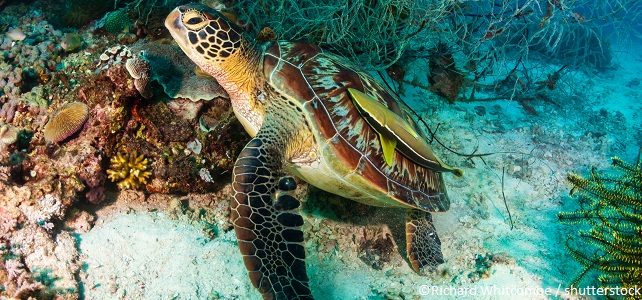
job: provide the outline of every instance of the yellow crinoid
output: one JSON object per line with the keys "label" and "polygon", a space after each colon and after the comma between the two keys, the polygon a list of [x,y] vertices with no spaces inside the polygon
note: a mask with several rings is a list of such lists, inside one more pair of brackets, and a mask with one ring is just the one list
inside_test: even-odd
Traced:
{"label": "yellow crinoid", "polygon": [[149,162],[142,154],[138,155],[136,151],[122,151],[110,159],[110,167],[107,171],[108,177],[112,182],[116,182],[120,189],[136,189],[141,185],[146,184],[148,179],[151,175],[149,168]]}
{"label": "yellow crinoid", "polygon": [[[590,274],[597,274],[597,281],[604,287],[614,287],[626,289],[642,286],[642,160],[638,160],[635,164],[626,163],[622,159],[615,157],[612,161],[613,168],[608,171],[600,171],[593,169],[588,176],[573,174],[569,175],[568,179],[572,185],[572,195],[577,197],[580,203],[579,210],[559,213],[558,217],[563,223],[575,225],[588,225],[579,228],[578,233],[570,235],[566,243],[570,256],[577,260],[583,266],[582,270],[570,285],[578,287],[583,279],[591,280]],[[623,299],[640,299],[634,295],[624,295]]]}

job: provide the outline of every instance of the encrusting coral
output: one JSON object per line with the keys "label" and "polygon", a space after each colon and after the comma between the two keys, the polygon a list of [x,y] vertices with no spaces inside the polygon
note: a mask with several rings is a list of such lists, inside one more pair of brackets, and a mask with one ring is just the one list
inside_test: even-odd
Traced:
{"label": "encrusting coral", "polygon": [[151,92],[147,88],[147,84],[149,83],[150,75],[150,67],[149,62],[145,59],[143,50],[139,54],[131,58],[126,61],[125,66],[129,74],[134,80],[134,85],[135,87],[143,97],[148,98],[152,96]]}
{"label": "encrusting coral", "polygon": [[58,143],[66,139],[75,133],[80,130],[89,117],[89,107],[85,104],[81,102],[73,102],[64,105],[49,121],[44,128],[44,134],[45,140],[49,142]]}
{"label": "encrusting coral", "polygon": [[629,164],[616,157],[611,160],[615,171],[611,173],[599,172],[593,168],[589,177],[585,177],[575,174],[571,174],[567,177],[573,187],[571,194],[576,195],[580,203],[580,209],[572,212],[562,212],[557,215],[560,221],[567,224],[587,224],[591,226],[589,230],[580,230],[577,237],[568,237],[567,242],[567,247],[571,256],[584,266],[583,270],[570,285],[575,286],[591,272],[597,272],[599,282],[604,286],[628,288],[642,285],[642,161],[638,160],[637,164]]}
{"label": "encrusting coral", "polygon": [[111,158],[110,163],[110,167],[107,171],[108,177],[112,182],[117,182],[118,187],[121,189],[135,189],[142,185],[146,184],[151,174],[149,170],[149,162],[142,154],[138,155],[136,151],[130,151],[126,152],[122,152]]}

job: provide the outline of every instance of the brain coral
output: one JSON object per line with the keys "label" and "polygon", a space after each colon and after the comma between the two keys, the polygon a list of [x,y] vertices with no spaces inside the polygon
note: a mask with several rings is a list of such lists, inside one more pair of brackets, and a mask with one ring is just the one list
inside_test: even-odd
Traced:
{"label": "brain coral", "polygon": [[73,102],[63,105],[61,108],[49,121],[44,128],[44,134],[45,140],[49,142],[58,143],[66,139],[81,129],[83,125],[89,117],[89,109],[87,105],[81,102]]}

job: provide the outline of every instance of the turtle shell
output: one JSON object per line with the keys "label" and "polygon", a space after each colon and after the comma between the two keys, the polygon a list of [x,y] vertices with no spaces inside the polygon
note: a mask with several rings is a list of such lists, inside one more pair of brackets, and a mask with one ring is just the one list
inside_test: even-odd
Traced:
{"label": "turtle shell", "polygon": [[304,43],[277,42],[268,48],[263,55],[263,72],[269,84],[280,93],[300,101],[309,123],[317,138],[317,143],[327,141],[329,151],[322,152],[326,161],[333,161],[335,166],[339,165],[350,171],[342,173],[360,175],[357,183],[358,186],[366,185],[368,189],[380,191],[384,196],[379,201],[397,203],[382,203],[397,206],[421,209],[427,211],[446,211],[449,207],[449,202],[443,182],[442,174],[419,165],[402,155],[399,151],[395,151],[394,163],[390,166],[385,162],[378,134],[366,121],[355,106],[346,89],[353,88],[372,96],[388,108],[406,120],[416,129],[417,125],[411,116],[409,108],[396,95],[380,84],[369,75],[342,58],[322,50],[316,46]]}

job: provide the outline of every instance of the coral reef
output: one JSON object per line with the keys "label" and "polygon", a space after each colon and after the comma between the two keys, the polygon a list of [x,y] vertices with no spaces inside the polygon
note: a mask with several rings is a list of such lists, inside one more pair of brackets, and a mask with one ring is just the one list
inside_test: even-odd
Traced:
{"label": "coral reef", "polygon": [[[148,90],[159,89],[148,99],[143,99],[142,76],[133,77],[135,68],[127,67],[129,59],[140,57],[141,48],[132,49],[124,44],[114,44],[114,36],[92,26],[62,31],[45,20],[57,21],[61,26],[86,24],[96,18],[83,20],[88,12],[68,12],[79,17],[66,24],[64,14],[52,17],[50,13],[60,12],[60,7],[82,7],[87,1],[37,1],[12,4],[0,11],[0,25],[11,31],[0,40],[0,254],[9,260],[0,260],[0,297],[77,299],[79,291],[75,274],[79,267],[73,232],[89,231],[96,217],[84,210],[104,201],[112,201],[125,192],[108,183],[109,159],[124,153],[137,153],[132,159],[137,166],[145,165],[145,169],[130,173],[120,179],[122,188],[139,188],[147,192],[204,193],[204,199],[225,186],[235,157],[248,139],[240,124],[235,120],[226,96],[215,81],[195,75],[193,65],[185,67],[169,81],[182,76],[189,86],[178,89],[194,99],[207,99],[211,101],[194,101],[183,97],[172,100],[156,84],[147,84]],[[134,2],[123,1],[119,4],[133,17]],[[163,59],[170,62],[181,53],[166,52],[176,48],[167,48]],[[204,210],[196,210],[192,214],[196,219]],[[216,221],[224,219],[229,209],[219,209],[226,212]],[[132,201],[145,201],[146,195],[141,196]],[[119,177],[111,170],[109,178]],[[159,44],[149,42],[151,49]],[[107,10],[114,8],[112,0]],[[142,154],[148,162],[140,159]]]}
{"label": "coral reef", "polygon": [[85,103],[79,102],[73,102],[63,105],[57,113],[53,115],[49,121],[45,126],[43,132],[45,140],[49,142],[58,143],[68,138],[82,128],[89,116],[89,108]]}
{"label": "coral reef", "polygon": [[[0,42],[0,90],[4,94],[0,99],[0,103],[4,103],[3,106],[17,98],[23,93],[28,92],[35,86],[46,80],[56,68],[61,58],[62,49],[60,43],[63,35],[61,31],[55,29],[46,21],[41,13],[37,11],[30,11],[23,14],[19,19],[15,20],[15,26],[12,30],[12,34],[6,35]],[[10,119],[10,115],[5,115],[6,119]]]}
{"label": "coral reef", "polygon": [[146,184],[151,174],[149,170],[149,162],[142,154],[140,155],[134,151],[130,151],[126,153],[120,153],[110,159],[110,167],[107,171],[108,177],[112,182],[117,182],[118,187],[122,189],[136,189],[141,185]]}
{"label": "coral reef", "polygon": [[129,74],[134,80],[134,85],[138,91],[143,97],[148,98],[152,96],[151,92],[148,90],[147,85],[150,79],[150,66],[144,56],[144,52],[141,52],[126,61],[125,66]]}
{"label": "coral reef", "polygon": [[12,123],[13,120],[19,104],[21,102],[17,99],[12,99],[2,104],[2,106],[0,110],[0,118],[2,118],[8,123]]}
{"label": "coral reef", "polygon": [[[572,212],[562,212],[557,215],[561,222],[574,225],[585,224],[589,226],[588,230],[580,230],[576,236],[572,236],[567,239],[567,247],[569,254],[583,266],[583,270],[579,274],[570,284],[575,287],[592,272],[598,273],[597,279],[602,286],[628,288],[642,285],[642,162],[639,158],[635,164],[627,164],[619,158],[615,157],[611,160],[615,172],[605,173],[593,169],[588,177],[584,177],[577,174],[571,174],[567,177],[573,187],[571,194],[577,197],[580,205],[580,209]],[[634,299],[635,295],[630,295],[630,299]]]}
{"label": "coral reef", "polygon": [[[184,0],[52,1],[3,1],[0,19],[0,117],[0,258],[0,298],[4,299],[203,298],[247,298],[253,296],[231,229],[229,201],[233,194],[229,181],[234,160],[249,138],[235,118],[228,98],[215,81],[193,65],[168,37],[163,22],[169,11]],[[303,39],[353,59],[362,66],[386,71],[394,81],[390,87],[423,116],[437,137],[457,137],[440,140],[460,153],[502,152],[496,155],[468,157],[464,162],[472,174],[456,182],[445,177],[453,207],[448,214],[435,214],[435,224],[443,235],[442,246],[447,262],[427,278],[416,276],[404,261],[403,212],[351,203],[300,183],[297,198],[306,199],[303,211],[306,246],[314,296],[351,299],[418,299],[418,285],[499,286],[515,282],[521,287],[555,287],[566,278],[566,250],[555,246],[560,225],[551,221],[559,209],[559,176],[583,163],[595,164],[604,153],[628,153],[640,139],[639,104],[612,97],[621,92],[638,99],[639,71],[628,77],[592,77],[583,85],[568,86],[567,77],[581,77],[574,62],[608,70],[611,52],[599,33],[568,22],[571,9],[555,9],[546,27],[536,28],[543,10],[517,18],[512,9],[488,16],[474,7],[496,4],[488,1],[246,1],[197,1],[220,9],[260,43],[281,39]],[[614,223],[612,217],[639,222],[639,211],[627,204],[611,205],[610,201],[629,201],[600,196],[603,188],[587,176],[588,186],[581,189],[581,179],[575,184],[582,211],[559,215],[562,221],[590,226],[567,242],[580,262],[596,264],[582,278],[603,274],[604,285],[620,285],[640,277],[639,273],[626,274],[641,246],[631,242],[634,230],[609,235],[609,228],[624,229],[624,222]],[[87,121],[61,143],[49,143],[48,124],[65,103],[84,102]],[[617,167],[621,174],[598,174],[605,189],[616,194],[639,183],[620,179],[622,174],[636,174]],[[498,193],[505,185],[507,202],[514,216],[515,229],[507,229]],[[458,103],[446,106],[439,97],[421,95],[411,78],[417,79],[426,89]],[[533,65],[532,57],[553,57],[563,65]],[[110,169],[110,157],[133,162],[133,171],[123,163]],[[449,44],[449,50],[429,52],[437,40]],[[518,101],[529,115],[503,102],[508,98]],[[560,93],[569,87],[588,91],[583,94]],[[494,179],[507,166],[500,187]],[[556,106],[541,106],[535,99],[548,101]],[[130,180],[129,189],[119,182]]]}
{"label": "coral reef", "polygon": [[0,123],[0,153],[6,152],[6,149],[11,145],[15,143],[18,139],[19,129],[13,126],[8,124],[4,124]]}

